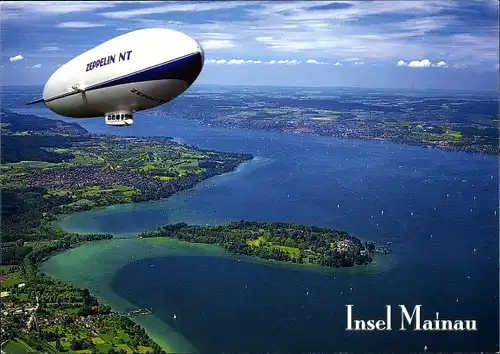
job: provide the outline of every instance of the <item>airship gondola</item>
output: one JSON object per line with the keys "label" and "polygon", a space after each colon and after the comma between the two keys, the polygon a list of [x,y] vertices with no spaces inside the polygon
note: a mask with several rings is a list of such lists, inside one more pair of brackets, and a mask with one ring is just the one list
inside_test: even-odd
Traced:
{"label": "airship gondola", "polygon": [[204,64],[204,52],[200,43],[182,32],[161,28],[150,28],[130,32],[111,39],[76,57],[60,67],[48,80],[44,86],[43,98],[26,103],[27,105],[43,103],[52,111],[63,116],[75,118],[85,118],[104,117],[106,124],[113,126],[130,126],[133,122],[133,116],[135,112],[146,110],[169,102],[187,90],[199,76]]}

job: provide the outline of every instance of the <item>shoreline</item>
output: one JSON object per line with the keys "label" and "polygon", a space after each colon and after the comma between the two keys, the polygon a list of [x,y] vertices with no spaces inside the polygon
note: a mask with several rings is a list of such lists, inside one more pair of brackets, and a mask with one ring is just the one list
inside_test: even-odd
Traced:
{"label": "shoreline", "polygon": [[[317,137],[337,139],[343,141],[358,141],[369,142],[388,143],[408,148],[409,147],[419,148],[429,150],[433,150],[450,153],[463,153],[484,156],[496,157],[500,161],[500,153],[470,150],[466,149],[474,146],[472,145],[466,145],[455,148],[448,146],[435,146],[431,145],[431,141],[418,143],[404,142],[388,139],[368,138],[352,136],[330,135],[323,134],[320,132],[306,132],[281,129],[268,129],[255,127],[239,126],[230,127],[222,123],[212,122],[208,122],[201,119],[188,119],[176,118],[180,120],[193,121],[204,127],[210,128],[211,127],[225,129],[233,129],[235,128],[245,130],[266,132],[269,133],[277,133],[291,134],[306,137]],[[157,116],[156,114],[146,114],[147,116],[152,117]],[[173,141],[177,142],[178,138],[174,137]]]}
{"label": "shoreline", "polygon": [[[337,139],[341,141],[350,141],[387,143],[401,146],[406,148],[410,147],[449,153],[464,153],[470,155],[484,156],[496,158],[497,161],[500,160],[500,154],[491,153],[479,151],[468,151],[460,149],[447,148],[423,144],[413,144],[385,139],[383,140],[379,139],[356,137],[351,137],[332,135],[324,135],[314,132],[297,132],[278,129],[273,130],[269,129],[249,127],[242,127],[238,126],[234,127],[229,127],[222,124],[218,124],[210,122],[206,122],[200,119],[172,118],[168,118],[171,120],[177,120],[189,122],[194,122],[206,128],[215,127],[213,128],[230,129],[238,129],[271,133],[276,133],[291,134],[306,137],[315,137]],[[9,108],[11,112],[18,114],[29,114],[43,118],[55,120],[61,120],[67,122],[67,120],[62,119],[52,116],[26,112],[23,110],[24,108]],[[180,137],[169,137],[173,142],[184,145],[187,145],[184,141],[179,141]],[[143,113],[145,116],[152,117],[158,116],[159,114]],[[90,134],[102,135],[106,135],[103,133],[92,133]],[[151,136],[154,137],[163,137],[161,136]],[[140,136],[145,138],[147,136]]]}
{"label": "shoreline", "polygon": [[157,199],[144,201],[114,204],[94,207],[88,210],[77,211],[70,213],[55,214],[55,220],[51,221],[49,225],[61,230],[68,232],[73,232],[81,234],[85,234],[85,232],[81,232],[65,230],[61,225],[61,222],[65,219],[80,214],[93,212],[104,211],[119,207],[128,207],[132,208],[138,206],[162,202],[179,194],[193,189],[215,178],[218,178],[241,172],[245,166],[253,162],[261,161],[262,158],[258,156],[253,156],[251,159],[243,161],[232,170],[206,178],[185,189],[182,189],[168,196]]}
{"label": "shoreline", "polygon": [[[233,260],[239,262],[241,261],[276,268],[285,268],[293,270],[314,272],[333,276],[356,273],[377,274],[382,273],[392,268],[384,269],[378,269],[379,267],[391,265],[395,261],[394,257],[391,257],[390,253],[384,254],[378,251],[371,253],[372,261],[368,264],[356,264],[352,266],[344,267],[334,267],[322,266],[317,264],[307,263],[300,264],[289,261],[281,261],[261,258],[254,256],[243,255],[230,253],[222,247],[214,244],[184,241],[179,239],[167,237],[151,237],[149,238],[136,238],[139,240],[152,243],[164,240],[168,242],[174,242],[195,247],[207,247],[216,249],[220,251],[220,255],[211,255]],[[380,262],[383,258],[387,262]]]}
{"label": "shoreline", "polygon": [[[138,202],[114,204],[110,205],[97,207],[89,210],[71,213],[57,214],[55,216],[55,220],[52,220],[49,224],[51,227],[68,232],[73,232],[65,229],[61,224],[63,220],[75,214],[80,213],[100,210],[104,210],[118,206],[127,205],[131,206],[142,205],[167,199],[187,190],[194,188],[200,184],[213,178],[239,172],[240,172],[243,166],[255,160],[257,158],[253,155],[252,158],[241,162],[231,170],[223,173],[214,175],[200,181],[192,186],[185,189],[182,189],[170,195],[163,198],[153,200]],[[100,299],[111,307],[113,311],[117,312],[121,315],[129,318],[136,323],[140,324],[145,330],[149,337],[159,345],[164,350],[168,353],[175,353],[179,351],[175,349],[158,334],[150,328],[141,324],[140,323],[140,319],[134,319],[133,316],[129,316],[119,313],[118,309],[100,296],[96,296],[94,290],[93,295]],[[77,244],[66,250],[55,251],[43,259],[39,264],[40,268],[50,259],[54,258],[58,255],[79,247],[85,244],[91,243],[91,241],[85,241]],[[122,238],[128,238],[113,234],[113,239],[107,241],[111,241]],[[41,270],[45,274],[61,281],[61,279],[56,276],[48,274],[45,271]],[[75,232],[75,233],[84,235],[90,232]],[[116,296],[120,297],[117,293]],[[72,285],[76,286],[74,283]],[[185,340],[189,342],[188,339]]]}
{"label": "shoreline", "polygon": [[[374,275],[388,272],[393,266],[391,260],[384,256],[375,254],[372,262],[368,265],[334,268],[320,266],[312,264],[294,264],[290,262],[272,261],[249,256],[233,255],[218,246],[201,243],[192,243],[175,239],[161,238],[115,238],[108,240],[101,240],[108,244],[109,253],[101,253],[105,258],[117,251],[122,247],[130,249],[124,242],[139,242],[147,247],[137,249],[133,247],[139,255],[144,254],[145,257],[140,257],[133,260],[128,260],[128,254],[115,262],[116,266],[107,270],[110,274],[105,274],[104,278],[110,277],[125,264],[140,261],[150,258],[166,257],[195,254],[207,257],[220,257],[239,262],[251,263],[272,268],[303,272],[310,272],[330,277],[341,277],[355,275]],[[96,297],[99,302],[109,305],[114,312],[126,317],[143,327],[149,337],[168,353],[199,353],[192,343],[181,332],[177,332],[170,324],[153,314],[149,316],[127,316],[121,313],[128,305],[138,306],[113,291],[110,286],[100,287],[99,283],[94,283],[94,287],[80,284],[73,279],[67,279],[72,274],[78,276],[78,269],[59,276],[46,268],[47,264],[56,257],[68,253],[59,264],[55,262],[48,266],[57,269],[75,255],[75,250],[87,246],[93,247],[91,252],[81,251],[80,255],[85,255],[92,257],[94,252],[99,253],[103,246],[92,241],[85,241],[67,250],[62,250],[53,254],[40,263],[40,271],[51,277],[70,284],[78,288],[88,287],[92,295]],[[75,262],[79,262],[78,256]]]}

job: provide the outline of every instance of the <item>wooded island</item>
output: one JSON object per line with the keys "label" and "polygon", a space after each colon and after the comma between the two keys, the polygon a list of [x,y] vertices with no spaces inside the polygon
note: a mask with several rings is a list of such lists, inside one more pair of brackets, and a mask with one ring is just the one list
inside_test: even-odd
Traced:
{"label": "wooded island", "polygon": [[305,264],[314,264],[329,267],[350,267],[356,265],[369,264],[373,260],[371,255],[375,250],[375,244],[362,241],[342,231],[290,223],[241,221],[217,226],[207,226],[189,225],[182,223],[163,226],[151,231],[139,233],[138,238],[166,237],[178,239],[183,241],[219,245],[232,254],[252,256],[264,259]]}

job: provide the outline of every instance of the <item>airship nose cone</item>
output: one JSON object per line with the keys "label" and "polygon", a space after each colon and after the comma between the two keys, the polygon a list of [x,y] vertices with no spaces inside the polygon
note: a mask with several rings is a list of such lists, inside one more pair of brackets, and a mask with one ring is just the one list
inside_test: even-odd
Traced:
{"label": "airship nose cone", "polygon": [[182,79],[183,80],[190,85],[195,81],[201,72],[203,68],[204,62],[204,54],[202,50],[194,54],[192,54],[186,59],[185,64],[185,69],[179,72]]}
{"label": "airship nose cone", "polygon": [[197,47],[199,52],[201,56],[202,62],[202,67],[204,63],[204,52],[203,48],[199,42],[197,41],[196,40],[197,44]]}

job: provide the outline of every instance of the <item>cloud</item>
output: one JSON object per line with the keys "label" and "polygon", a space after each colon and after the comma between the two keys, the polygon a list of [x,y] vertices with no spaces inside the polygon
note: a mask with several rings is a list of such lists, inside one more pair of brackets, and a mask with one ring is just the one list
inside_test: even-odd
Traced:
{"label": "cloud", "polygon": [[245,60],[241,59],[232,59],[228,61],[227,60],[226,64],[231,65],[237,65],[244,64],[245,62]]}
{"label": "cloud", "polygon": [[137,9],[102,13],[99,15],[113,19],[123,19],[132,18],[140,16],[178,12],[196,12],[209,11],[232,8],[246,5],[245,3],[239,2],[202,2],[200,3],[171,3],[167,5]]}
{"label": "cloud", "polygon": [[2,4],[2,20],[9,20],[27,18],[45,15],[65,14],[79,12],[87,12],[115,6],[120,2],[104,1],[100,2],[88,1],[26,1],[4,1]]}
{"label": "cloud", "polygon": [[300,61],[296,60],[278,60],[277,62],[278,64],[293,65],[300,64]]}
{"label": "cloud", "polygon": [[46,52],[59,51],[62,49],[57,46],[51,45],[46,45],[48,46],[44,46],[38,50],[41,52]]}
{"label": "cloud", "polygon": [[337,62],[332,65],[336,66],[341,66],[343,65],[339,62]]}
{"label": "cloud", "polygon": [[248,20],[244,17],[234,21],[216,21],[209,23],[180,25],[179,29],[199,37],[208,32],[222,32],[234,34],[232,39],[240,45],[239,55],[259,51],[289,53],[297,57],[312,55],[319,60],[350,61],[346,58],[359,58],[351,61],[375,62],[398,61],[400,57],[428,58],[437,57],[446,62],[466,62],[470,64],[486,61],[494,62],[498,61],[498,24],[490,21],[489,28],[485,25],[474,28],[467,26],[468,18],[472,13],[455,2],[429,1],[360,1],[346,2],[344,8],[328,8],[333,2],[296,2],[292,3],[270,2],[256,3],[245,10],[252,18]]}
{"label": "cloud", "polygon": [[357,66],[364,65],[364,62],[362,61],[356,61],[355,60],[354,65],[359,65]]}
{"label": "cloud", "polygon": [[275,60],[276,59],[266,61],[264,60],[255,60],[233,59],[228,60],[224,59],[209,59],[205,60],[205,64],[217,64],[221,65],[223,64],[232,65],[251,64],[255,64],[260,65],[258,64],[269,65],[288,65],[311,64],[317,65],[321,64],[328,64],[326,63],[317,61],[313,59],[309,59],[305,62],[297,59]]}
{"label": "cloud", "polygon": [[324,62],[318,61],[314,59],[309,59],[305,62],[308,64],[312,64],[319,65],[327,64]]}
{"label": "cloud", "polygon": [[42,65],[40,64],[36,64],[31,67],[32,68],[37,69],[42,67]]}
{"label": "cloud", "polygon": [[431,63],[428,59],[424,59],[420,61],[416,60],[411,61],[408,63],[408,67],[417,68],[431,67]]}
{"label": "cloud", "polygon": [[38,18],[41,16],[60,15],[74,13],[94,12],[97,10],[108,9],[123,4],[129,5],[138,3],[142,5],[153,3],[159,3],[155,1],[3,1],[1,7],[0,18],[3,20],[13,20],[33,18]]}
{"label": "cloud", "polygon": [[239,46],[233,42],[234,41],[223,39],[219,40],[209,40],[201,41],[201,44],[204,50],[214,50],[223,49],[236,48]]}
{"label": "cloud", "polygon": [[400,67],[421,68],[433,67],[444,68],[448,67],[448,64],[444,61],[439,61],[438,63],[434,64],[428,59],[425,59],[421,60],[415,60],[411,61],[408,63],[402,60],[399,60],[396,65]]}
{"label": "cloud", "polygon": [[20,54],[9,58],[10,63],[11,62],[14,62],[19,61],[24,59],[24,57]]}
{"label": "cloud", "polygon": [[65,22],[59,23],[54,27],[63,28],[88,28],[103,27],[107,25],[100,23],[95,23],[83,21],[68,21],[70,22]]}

